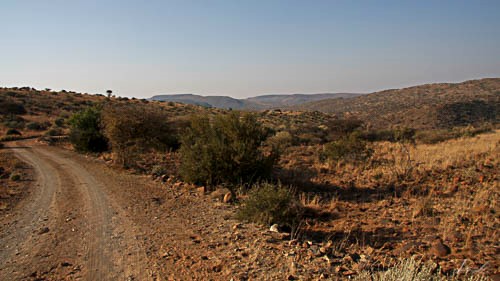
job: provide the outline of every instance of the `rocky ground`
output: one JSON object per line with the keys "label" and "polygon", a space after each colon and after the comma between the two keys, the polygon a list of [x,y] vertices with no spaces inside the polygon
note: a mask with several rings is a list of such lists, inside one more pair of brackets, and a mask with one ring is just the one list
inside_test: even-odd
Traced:
{"label": "rocky ground", "polygon": [[[454,221],[444,213],[460,206],[452,204],[475,188],[484,188],[498,194],[497,169],[485,167],[482,179],[478,178],[471,184],[466,178],[457,180],[458,190],[451,194],[434,194],[439,198],[426,205],[425,196],[401,196],[365,189],[337,189],[335,199],[328,201],[328,206],[305,199],[306,207],[314,209],[315,219],[304,219],[301,231],[291,234],[272,231],[268,227],[239,222],[233,218],[238,204],[224,202],[225,190],[210,192],[166,176],[135,175],[109,166],[104,160],[80,155],[70,151],[31,142],[23,142],[22,147],[29,147],[32,152],[12,148],[1,151],[3,166],[12,167],[12,153],[32,164],[33,170],[22,164],[14,165],[22,175],[20,182],[2,178],[2,201],[6,198],[4,190],[14,190],[8,202],[8,207],[3,208],[1,221],[2,257],[0,272],[3,280],[89,280],[94,275],[106,280],[117,278],[134,280],[345,280],[367,269],[383,269],[391,266],[399,259],[412,256],[435,262],[443,272],[450,274],[462,267],[494,276],[499,274],[498,213],[498,197],[485,198],[491,202],[480,210],[480,204],[472,205],[471,211],[493,218],[493,222],[480,216],[474,222]],[[23,219],[30,202],[36,202],[37,189],[44,183],[40,178],[40,170],[56,175],[50,203],[33,214],[42,218],[27,233],[16,238],[9,235],[16,229],[24,229],[21,224],[31,222]],[[467,211],[453,219],[469,219],[471,214]],[[102,223],[100,232],[93,229]],[[96,191],[89,195],[85,189]],[[102,203],[95,206],[92,200]]]}

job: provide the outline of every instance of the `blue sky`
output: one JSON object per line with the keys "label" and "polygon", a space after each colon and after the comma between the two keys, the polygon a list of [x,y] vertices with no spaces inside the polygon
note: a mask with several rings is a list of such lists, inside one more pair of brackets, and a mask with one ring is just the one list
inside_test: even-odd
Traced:
{"label": "blue sky", "polygon": [[323,1],[319,0],[303,1],[237,1],[135,1],[0,0],[0,86],[28,86],[96,93],[102,93],[109,89],[122,96],[148,97],[162,93],[190,93],[244,97],[274,93],[368,92],[432,82],[454,82],[483,77],[500,77],[500,1],[403,1]]}

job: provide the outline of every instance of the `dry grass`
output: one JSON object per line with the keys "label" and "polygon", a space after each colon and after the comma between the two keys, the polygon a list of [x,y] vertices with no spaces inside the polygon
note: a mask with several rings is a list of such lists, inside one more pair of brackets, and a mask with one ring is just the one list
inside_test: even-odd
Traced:
{"label": "dry grass", "polygon": [[368,280],[375,281],[444,281],[448,280],[453,281],[489,281],[490,279],[480,273],[463,273],[459,271],[452,276],[446,276],[441,274],[436,270],[437,266],[434,262],[423,262],[414,258],[409,258],[400,261],[399,263],[385,271],[372,273],[373,272],[364,271],[357,276],[352,280],[359,281],[364,281]]}

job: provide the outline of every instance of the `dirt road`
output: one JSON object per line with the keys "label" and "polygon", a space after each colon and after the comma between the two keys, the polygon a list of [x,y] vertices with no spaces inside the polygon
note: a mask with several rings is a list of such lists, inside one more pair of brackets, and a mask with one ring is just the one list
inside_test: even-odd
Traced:
{"label": "dirt road", "polygon": [[175,180],[165,182],[152,180],[150,176],[134,175],[128,172],[108,167],[102,160],[30,141],[9,144],[9,148],[17,157],[31,165],[35,172],[35,179],[27,196],[0,220],[0,280],[240,280],[279,280],[287,276],[289,260],[283,258],[283,252],[288,245],[255,225],[244,225],[232,219],[235,206],[221,203],[219,198],[202,193],[194,187]]}
{"label": "dirt road", "polygon": [[14,151],[19,158],[34,167],[36,182],[29,197],[22,201],[10,216],[3,218],[0,235],[0,280],[55,279],[65,276],[73,279],[94,280],[148,280],[151,275],[147,268],[147,259],[134,231],[135,227],[125,215],[120,205],[111,198],[107,186],[98,175],[92,174],[74,159],[73,155],[59,149],[37,145],[27,142],[20,142],[12,145],[10,149]]}

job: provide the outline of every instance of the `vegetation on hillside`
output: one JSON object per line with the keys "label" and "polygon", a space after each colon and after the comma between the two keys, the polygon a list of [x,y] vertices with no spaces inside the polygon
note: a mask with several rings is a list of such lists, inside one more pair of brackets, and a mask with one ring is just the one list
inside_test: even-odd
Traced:
{"label": "vegetation on hillside", "polygon": [[[220,187],[229,188],[239,210],[237,216],[242,220],[268,225],[276,223],[282,227],[294,229],[293,237],[298,239],[297,258],[310,257],[306,262],[329,262],[325,274],[344,276],[370,276],[374,281],[403,270],[413,276],[441,277],[455,273],[466,258],[476,270],[484,266],[484,272],[494,273],[498,265],[495,249],[498,245],[498,175],[500,154],[499,109],[499,79],[485,79],[457,84],[426,85],[399,90],[392,90],[347,100],[335,100],[333,113],[270,110],[253,113],[245,113],[171,103],[61,92],[39,91],[30,88],[0,89],[0,111],[2,140],[34,136],[68,135],[74,148],[83,152],[103,152],[102,157],[112,163],[151,175],[157,180],[170,184],[203,185],[211,191]],[[415,263],[409,258],[418,254],[424,262],[433,261],[438,264],[441,272],[427,272],[426,263]],[[440,241],[449,251],[436,251],[435,241]],[[310,246],[315,243],[323,245],[323,252]],[[375,269],[385,269],[378,274]]]}

